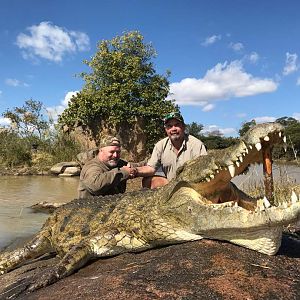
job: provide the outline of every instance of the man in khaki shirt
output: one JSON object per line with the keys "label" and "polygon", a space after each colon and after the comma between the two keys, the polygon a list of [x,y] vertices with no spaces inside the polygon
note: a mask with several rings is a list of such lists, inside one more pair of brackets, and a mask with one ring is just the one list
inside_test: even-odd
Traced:
{"label": "man in khaki shirt", "polygon": [[[202,155],[206,155],[207,153],[203,142],[191,135],[185,133],[185,125],[184,120],[180,113],[176,112],[173,112],[166,115],[164,119],[164,125],[167,137],[159,141],[154,148],[151,157],[147,163],[147,166],[138,167],[136,176],[144,177],[143,180],[143,187],[152,188],[163,186],[176,176],[176,170],[187,161]],[[157,176],[156,172],[161,169],[164,176]]]}
{"label": "man in khaki shirt", "polygon": [[98,155],[93,159],[89,160],[83,167],[80,175],[80,179],[78,189],[78,194],[79,198],[85,198],[91,196],[106,195],[111,194],[124,193],[126,189],[126,183],[128,179],[136,177],[136,168],[130,167],[128,163],[120,158],[121,148],[120,141],[114,137],[108,136],[101,142]]}

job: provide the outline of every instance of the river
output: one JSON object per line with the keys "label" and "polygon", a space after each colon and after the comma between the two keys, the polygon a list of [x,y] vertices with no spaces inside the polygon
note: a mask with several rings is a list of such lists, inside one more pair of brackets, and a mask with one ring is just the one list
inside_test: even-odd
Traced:
{"label": "river", "polygon": [[35,213],[30,209],[28,207],[36,203],[45,201],[62,203],[63,202],[67,202],[77,197],[78,177],[61,177],[39,176],[0,176],[0,249],[10,243],[19,238],[25,238],[38,231],[38,230],[49,215],[42,213]]}
{"label": "river", "polygon": [[[36,203],[44,201],[53,202],[67,202],[75,198],[77,194],[78,177],[61,177],[39,176],[0,176],[0,249],[12,242],[20,238],[25,238],[38,231],[48,215],[43,213],[35,213],[28,207]],[[300,183],[300,167],[292,165],[274,165],[273,169],[274,179]],[[252,167],[246,175],[240,175],[233,180],[236,185],[241,188],[246,184],[262,181],[262,166],[257,165]]]}

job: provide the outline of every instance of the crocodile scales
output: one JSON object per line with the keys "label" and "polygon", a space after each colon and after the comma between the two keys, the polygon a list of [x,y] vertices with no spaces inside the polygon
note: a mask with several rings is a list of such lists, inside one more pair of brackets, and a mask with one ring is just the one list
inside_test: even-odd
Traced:
{"label": "crocodile scales", "polygon": [[[23,290],[30,292],[53,283],[69,275],[86,264],[91,258],[112,256],[126,252],[137,252],[163,245],[179,243],[206,238],[224,240],[269,255],[275,255],[281,245],[282,226],[299,221],[300,215],[299,185],[291,194],[290,202],[283,202],[277,206],[271,206],[266,198],[253,199],[240,190],[230,181],[232,177],[242,173],[250,164],[262,161],[261,142],[266,141],[272,145],[284,142],[283,127],[276,123],[267,123],[255,126],[241,138],[238,144],[227,149],[210,151],[207,156],[201,156],[188,162],[177,171],[176,178],[167,185],[156,190],[145,190],[117,195],[75,200],[57,209],[48,219],[42,228],[30,242],[23,247],[0,255],[0,270],[2,274],[11,271],[27,261],[49,252],[56,252],[60,258],[60,262],[34,281],[22,282]],[[14,288],[7,287],[11,294]]]}

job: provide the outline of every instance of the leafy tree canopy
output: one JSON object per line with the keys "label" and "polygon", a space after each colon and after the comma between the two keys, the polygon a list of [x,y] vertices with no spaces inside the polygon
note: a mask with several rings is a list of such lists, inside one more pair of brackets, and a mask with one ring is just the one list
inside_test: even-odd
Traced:
{"label": "leafy tree canopy", "polygon": [[287,138],[287,142],[288,146],[287,153],[283,154],[288,159],[295,159],[299,156],[300,150],[300,122],[295,119],[291,117],[282,117],[275,120],[277,121],[274,122],[277,122],[281,124],[285,127],[285,134]]}
{"label": "leafy tree canopy", "polygon": [[59,119],[59,123],[63,126],[66,125],[72,129],[79,125],[90,125],[94,123],[103,120],[108,124],[117,125],[123,122],[130,124],[134,123],[137,117],[143,117],[145,124],[145,131],[149,140],[155,140],[162,131],[160,124],[163,115],[173,110],[179,110],[171,100],[165,100],[169,91],[168,71],[164,77],[156,73],[152,60],[157,55],[151,44],[145,44],[143,36],[137,31],[130,31],[121,36],[117,36],[111,40],[104,40],[98,43],[98,50],[89,62],[87,59],[84,63],[91,68],[91,73],[82,72],[80,75],[85,82],[83,89],[75,96],[70,101],[69,106],[62,114]]}
{"label": "leafy tree canopy", "polygon": [[254,119],[248,122],[244,122],[242,125],[240,130],[239,131],[239,135],[242,136],[252,127],[256,125],[256,121]]}
{"label": "leafy tree canopy", "polygon": [[202,124],[195,122],[190,123],[192,124],[186,124],[187,131],[192,135],[196,137],[197,138],[201,139],[201,131],[202,131],[204,126]]}
{"label": "leafy tree canopy", "polygon": [[7,109],[2,115],[6,118],[10,119],[11,123],[11,127],[22,137],[33,137],[37,136],[40,139],[44,138],[47,133],[49,129],[49,123],[45,119],[42,112],[44,110],[42,102],[31,99],[26,100],[24,105],[20,107],[16,107],[11,110]]}

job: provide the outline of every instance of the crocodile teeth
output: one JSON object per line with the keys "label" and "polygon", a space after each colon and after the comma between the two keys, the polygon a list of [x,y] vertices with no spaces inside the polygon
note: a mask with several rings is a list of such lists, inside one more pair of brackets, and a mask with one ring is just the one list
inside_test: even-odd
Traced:
{"label": "crocodile teeth", "polygon": [[271,205],[267,198],[265,196],[263,199],[263,203],[266,208],[269,208]]}
{"label": "crocodile teeth", "polygon": [[241,164],[237,161],[235,162],[237,167],[241,166],[239,165]]}
{"label": "crocodile teeth", "polygon": [[283,146],[285,152],[287,152],[287,145],[285,143]]}
{"label": "crocodile teeth", "polygon": [[239,158],[240,162],[243,162],[243,157],[241,155]]}
{"label": "crocodile teeth", "polygon": [[257,199],[257,209],[255,210],[259,209],[257,210],[264,211],[265,210],[264,201],[263,199],[259,199],[258,201]]}
{"label": "crocodile teeth", "polygon": [[259,142],[255,144],[255,146],[258,152],[259,151],[260,151],[262,147],[260,142]]}
{"label": "crocodile teeth", "polygon": [[279,132],[279,137],[283,136],[282,135],[282,132]]}
{"label": "crocodile teeth", "polygon": [[252,148],[252,145],[249,145],[249,149],[252,150],[253,146]]}
{"label": "crocodile teeth", "polygon": [[270,140],[269,136],[265,136],[264,139],[264,141],[269,141]]}
{"label": "crocodile teeth", "polygon": [[247,149],[246,147],[245,151],[248,155],[249,152],[248,147]]}
{"label": "crocodile teeth", "polygon": [[292,190],[291,201],[294,205],[298,200],[298,198],[295,192],[293,191]]}
{"label": "crocodile teeth", "polygon": [[234,165],[229,165],[228,168],[230,174],[232,178],[235,176],[235,169]]}
{"label": "crocodile teeth", "polygon": [[286,143],[286,136],[283,137],[283,142]]}
{"label": "crocodile teeth", "polygon": [[210,174],[210,178],[214,179],[212,178],[216,177],[212,174]]}

